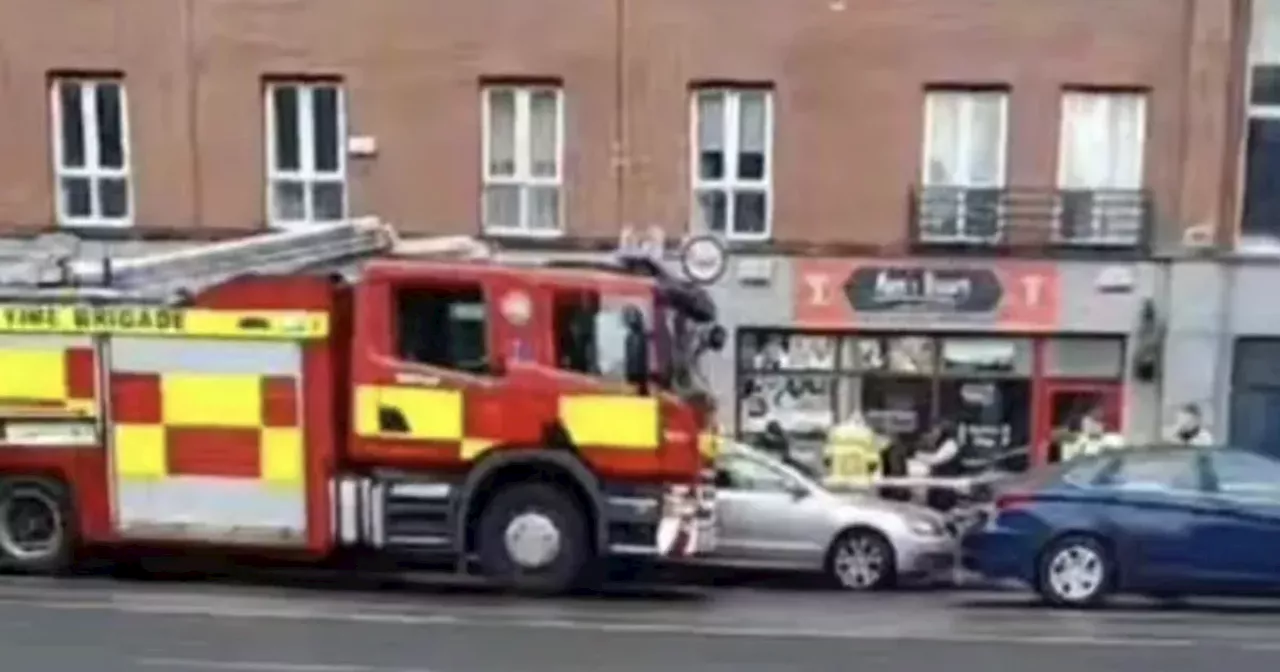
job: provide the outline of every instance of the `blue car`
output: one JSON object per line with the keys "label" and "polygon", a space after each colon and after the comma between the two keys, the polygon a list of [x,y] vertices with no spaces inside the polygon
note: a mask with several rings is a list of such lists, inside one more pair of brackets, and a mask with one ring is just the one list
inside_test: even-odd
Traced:
{"label": "blue car", "polygon": [[1076,460],[1035,473],[1003,490],[996,500],[997,510],[986,526],[963,539],[964,564],[990,578],[1019,580],[1035,588],[1046,601],[1056,606],[1083,607],[1098,605],[1117,591],[1165,598],[1188,594],[1255,595],[1276,593],[1280,586],[1280,460],[1257,453],[1227,448],[1174,447],[1131,449]]}

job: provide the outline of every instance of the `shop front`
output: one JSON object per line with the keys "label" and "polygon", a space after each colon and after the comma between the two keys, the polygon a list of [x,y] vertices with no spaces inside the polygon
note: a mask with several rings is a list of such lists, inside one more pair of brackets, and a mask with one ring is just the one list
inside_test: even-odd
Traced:
{"label": "shop front", "polygon": [[[1280,285],[1280,264],[1272,260],[1242,260],[1223,267],[1218,274],[1228,287],[1230,318],[1223,326],[1210,323],[1204,327],[1219,327],[1230,350],[1230,362],[1220,364],[1228,370],[1222,377],[1229,380],[1227,415],[1229,431],[1216,433],[1234,445],[1280,458],[1280,305],[1265,299]],[[1216,363],[1215,351],[1205,347],[1204,359]],[[1216,268],[1188,269],[1185,274],[1215,272]]]}
{"label": "shop front", "polygon": [[798,446],[819,447],[830,428],[857,415],[882,436],[913,442],[942,421],[954,424],[967,454],[977,458],[1022,453],[1008,462],[1015,465],[1038,464],[1048,460],[1054,432],[1070,428],[1087,413],[1099,413],[1111,431],[1123,431],[1126,419],[1126,350],[1132,323],[1129,298],[1120,309],[1124,320],[1105,299],[1091,332],[1090,301],[1082,292],[1096,290],[1094,282],[1067,284],[1097,272],[1096,268],[1063,269],[1059,264],[1013,261],[970,263],[894,260],[810,259],[793,262],[792,317],[788,325],[739,324],[736,335],[737,430],[749,438],[776,422]]}

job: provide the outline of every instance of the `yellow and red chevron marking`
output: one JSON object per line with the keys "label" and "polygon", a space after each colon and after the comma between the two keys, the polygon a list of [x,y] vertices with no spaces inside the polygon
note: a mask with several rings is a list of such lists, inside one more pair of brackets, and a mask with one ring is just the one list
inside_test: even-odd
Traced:
{"label": "yellow and red chevron marking", "polygon": [[15,341],[0,341],[0,415],[11,416],[74,414],[83,417],[96,417],[98,412],[97,365],[96,351],[89,341],[83,345],[53,344],[42,346],[34,342],[23,342],[19,348]]}
{"label": "yellow and red chevron marking", "polygon": [[196,476],[259,480],[293,489],[303,487],[305,463],[297,378],[292,376],[264,376],[235,374],[141,373],[113,372],[111,381],[114,463],[117,475],[121,480],[157,480],[175,476]]}

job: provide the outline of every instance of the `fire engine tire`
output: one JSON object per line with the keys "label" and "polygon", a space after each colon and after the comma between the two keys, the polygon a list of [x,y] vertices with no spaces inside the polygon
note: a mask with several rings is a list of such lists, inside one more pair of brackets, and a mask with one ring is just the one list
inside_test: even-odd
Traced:
{"label": "fire engine tire", "polygon": [[76,538],[73,507],[66,487],[58,482],[41,478],[2,478],[0,482],[0,569],[14,573],[47,575],[60,574],[70,569],[73,563]]}
{"label": "fire engine tire", "polygon": [[576,586],[587,574],[593,556],[587,518],[571,495],[560,488],[543,484],[515,485],[496,494],[480,514],[477,536],[477,551],[482,572],[491,581],[510,590],[542,594],[566,592]]}

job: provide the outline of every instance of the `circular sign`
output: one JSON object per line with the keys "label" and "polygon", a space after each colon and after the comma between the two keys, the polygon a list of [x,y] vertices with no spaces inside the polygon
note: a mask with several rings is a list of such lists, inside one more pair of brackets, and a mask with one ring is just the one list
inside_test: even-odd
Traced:
{"label": "circular sign", "polygon": [[727,267],[727,251],[723,243],[716,237],[709,235],[701,235],[690,238],[683,244],[680,255],[681,266],[686,276],[694,282],[701,284],[712,284],[722,276]]}
{"label": "circular sign", "polygon": [[500,309],[503,316],[507,321],[516,326],[523,326],[528,323],[532,316],[532,303],[530,297],[525,292],[516,290],[507,293],[503,298],[500,304]]}

